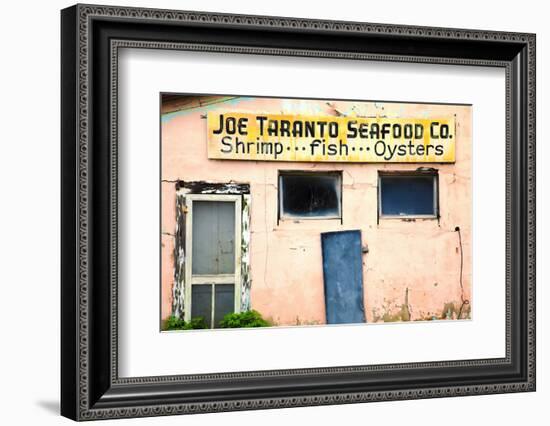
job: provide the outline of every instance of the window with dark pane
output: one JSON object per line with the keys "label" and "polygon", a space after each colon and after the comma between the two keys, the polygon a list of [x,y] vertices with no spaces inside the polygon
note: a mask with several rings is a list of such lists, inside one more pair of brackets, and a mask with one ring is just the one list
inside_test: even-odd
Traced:
{"label": "window with dark pane", "polygon": [[294,218],[341,218],[341,173],[317,173],[295,172],[285,172],[280,174],[279,179],[279,196],[280,216]]}
{"label": "window with dark pane", "polygon": [[234,284],[215,284],[215,297],[214,320],[214,327],[218,327],[220,322],[223,318],[226,315],[234,312],[235,288]]}
{"label": "window with dark pane", "polygon": [[191,318],[193,319],[199,317],[203,317],[207,324],[210,329],[212,326],[212,291],[213,285],[209,284],[204,284],[200,285],[192,285],[192,292],[191,299],[192,297],[191,310]]}
{"label": "window with dark pane", "polygon": [[380,216],[437,216],[437,176],[434,174],[419,174],[417,175],[381,175],[379,179],[380,203]]}

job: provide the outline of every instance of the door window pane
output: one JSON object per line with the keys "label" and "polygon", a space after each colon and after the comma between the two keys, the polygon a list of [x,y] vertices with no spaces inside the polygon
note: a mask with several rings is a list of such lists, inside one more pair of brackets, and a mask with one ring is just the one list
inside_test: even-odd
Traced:
{"label": "door window pane", "polygon": [[232,284],[215,284],[215,305],[214,322],[216,327],[226,314],[234,312],[234,296],[235,298],[234,290],[235,286]]}
{"label": "door window pane", "polygon": [[192,290],[191,303],[191,318],[203,317],[207,324],[210,329],[212,326],[212,285],[208,284],[203,284],[199,285],[192,285],[191,290]]}
{"label": "door window pane", "polygon": [[420,216],[424,215],[435,216],[437,215],[434,190],[437,180],[435,175],[420,175],[418,176],[380,176],[380,199],[381,205],[380,212],[382,216]]}
{"label": "door window pane", "polygon": [[229,274],[234,273],[235,265],[235,203],[218,201],[194,201],[192,216],[193,220],[192,269],[192,274]]}

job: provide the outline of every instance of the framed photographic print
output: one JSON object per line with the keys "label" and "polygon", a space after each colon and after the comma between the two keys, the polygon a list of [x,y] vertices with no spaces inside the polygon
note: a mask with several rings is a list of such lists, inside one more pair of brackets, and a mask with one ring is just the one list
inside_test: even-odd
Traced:
{"label": "framed photographic print", "polygon": [[61,414],[75,420],[132,417],[528,391],[535,391],[535,36],[531,34],[84,5],[62,10],[62,377]]}

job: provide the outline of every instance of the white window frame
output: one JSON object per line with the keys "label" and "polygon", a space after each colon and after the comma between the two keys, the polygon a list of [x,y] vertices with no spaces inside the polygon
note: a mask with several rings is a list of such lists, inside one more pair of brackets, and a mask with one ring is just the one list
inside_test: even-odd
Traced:
{"label": "white window frame", "polygon": [[[186,219],[186,228],[185,245],[186,249],[185,276],[184,311],[184,321],[191,321],[192,295],[192,286],[196,285],[213,284],[212,293],[211,324],[215,329],[214,319],[215,307],[215,284],[234,284],[234,312],[239,313],[241,309],[241,244],[242,234],[241,230],[242,214],[242,195],[224,194],[186,194],[186,206],[187,210]],[[228,202],[234,203],[235,207],[235,263],[234,274],[203,274],[193,275],[192,270],[193,215],[193,201],[205,201]]]}

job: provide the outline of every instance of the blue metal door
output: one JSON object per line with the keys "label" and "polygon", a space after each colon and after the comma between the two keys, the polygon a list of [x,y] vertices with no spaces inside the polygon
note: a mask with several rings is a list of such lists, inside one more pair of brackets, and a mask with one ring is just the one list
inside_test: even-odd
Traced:
{"label": "blue metal door", "polygon": [[363,299],[362,249],[360,230],[321,233],[323,264],[326,316],[327,324],[344,324],[365,322]]}

